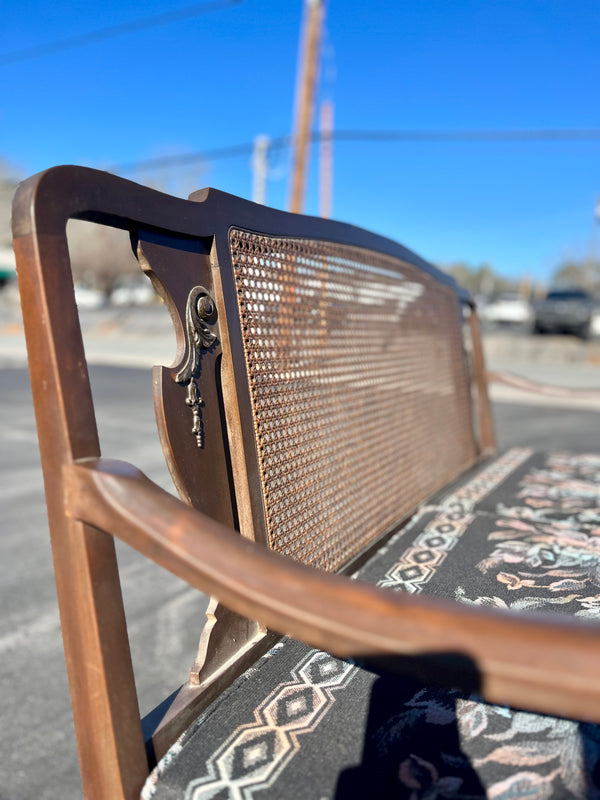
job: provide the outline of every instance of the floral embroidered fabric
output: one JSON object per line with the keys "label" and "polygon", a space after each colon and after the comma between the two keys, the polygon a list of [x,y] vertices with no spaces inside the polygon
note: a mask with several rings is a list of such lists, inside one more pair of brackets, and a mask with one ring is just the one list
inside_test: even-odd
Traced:
{"label": "floral embroidered fabric", "polygon": [[[190,729],[149,778],[142,797],[211,800],[262,798],[459,798],[600,798],[600,726],[488,705],[475,697],[370,670],[287,640],[239,679]],[[426,507],[359,571],[358,578],[396,590],[426,593],[515,610],[534,609],[591,618],[600,614],[600,457],[565,453],[537,454],[522,448],[509,451],[433,506]]]}

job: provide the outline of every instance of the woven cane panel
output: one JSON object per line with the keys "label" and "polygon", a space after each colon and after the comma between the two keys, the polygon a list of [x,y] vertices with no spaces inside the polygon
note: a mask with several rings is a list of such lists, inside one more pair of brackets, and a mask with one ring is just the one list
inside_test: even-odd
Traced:
{"label": "woven cane panel", "polygon": [[454,291],[407,263],[364,249],[309,240],[274,238],[232,229],[230,240],[266,516],[267,532],[272,549],[326,570],[336,570],[396,523],[424,499],[473,462],[474,454],[469,388],[461,335],[460,313]]}

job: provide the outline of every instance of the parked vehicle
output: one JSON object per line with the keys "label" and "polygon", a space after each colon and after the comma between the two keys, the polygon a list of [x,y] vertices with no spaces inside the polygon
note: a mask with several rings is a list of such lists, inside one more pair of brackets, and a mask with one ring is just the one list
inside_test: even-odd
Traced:
{"label": "parked vehicle", "polygon": [[106,304],[106,297],[103,292],[82,285],[76,284],[74,288],[75,292],[75,298],[77,305],[80,310],[96,310],[105,306]]}
{"label": "parked vehicle", "polygon": [[496,324],[509,325],[529,326],[533,319],[533,311],[530,303],[517,293],[502,293],[492,298],[488,303],[484,305],[480,312],[481,318],[487,322]]}
{"label": "parked vehicle", "polygon": [[592,320],[597,310],[597,303],[594,297],[581,288],[549,290],[546,298],[535,305],[535,312],[534,331],[540,333],[550,332],[569,333],[585,338],[589,338],[592,327]]}
{"label": "parked vehicle", "polygon": [[138,306],[147,305],[153,302],[156,298],[156,293],[148,279],[142,276],[142,281],[132,281],[120,284],[112,292],[110,298],[111,305],[116,306]]}

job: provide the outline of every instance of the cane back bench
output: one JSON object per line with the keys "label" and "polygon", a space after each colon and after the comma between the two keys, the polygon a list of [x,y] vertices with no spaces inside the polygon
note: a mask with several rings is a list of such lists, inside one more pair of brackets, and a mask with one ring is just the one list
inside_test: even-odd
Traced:
{"label": "cane back bench", "polygon": [[[468,296],[447,276],[398,244],[351,226],[267,209],[211,189],[179,200],[107,174],[78,167],[58,167],[22,183],[14,202],[14,240],[45,483],[59,603],[84,792],[88,798],[235,798],[596,796],[600,746],[599,628],[589,621],[600,609],[599,456],[514,449],[497,458],[476,313]],[[171,312],[179,348],[173,365],[153,368],[154,399],[159,436],[180,500],[160,489],[130,464],[101,458],[64,229],[72,217],[129,230],[136,257]],[[145,742],[139,716],[113,540],[116,536],[212,597],[192,672]]]}

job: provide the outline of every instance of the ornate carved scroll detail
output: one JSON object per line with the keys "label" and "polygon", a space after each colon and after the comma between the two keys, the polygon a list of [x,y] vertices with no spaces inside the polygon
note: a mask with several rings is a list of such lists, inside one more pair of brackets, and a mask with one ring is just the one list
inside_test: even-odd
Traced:
{"label": "ornate carved scroll detail", "polygon": [[177,383],[188,388],[186,403],[193,413],[193,422],[192,433],[196,438],[198,447],[202,448],[204,439],[203,434],[201,415],[201,406],[203,401],[198,388],[197,380],[200,374],[201,356],[202,349],[209,349],[217,339],[216,335],[208,328],[207,324],[216,321],[216,307],[207,290],[201,286],[196,286],[191,291],[188,297],[186,307],[186,327],[187,355],[186,362],[174,378]]}

